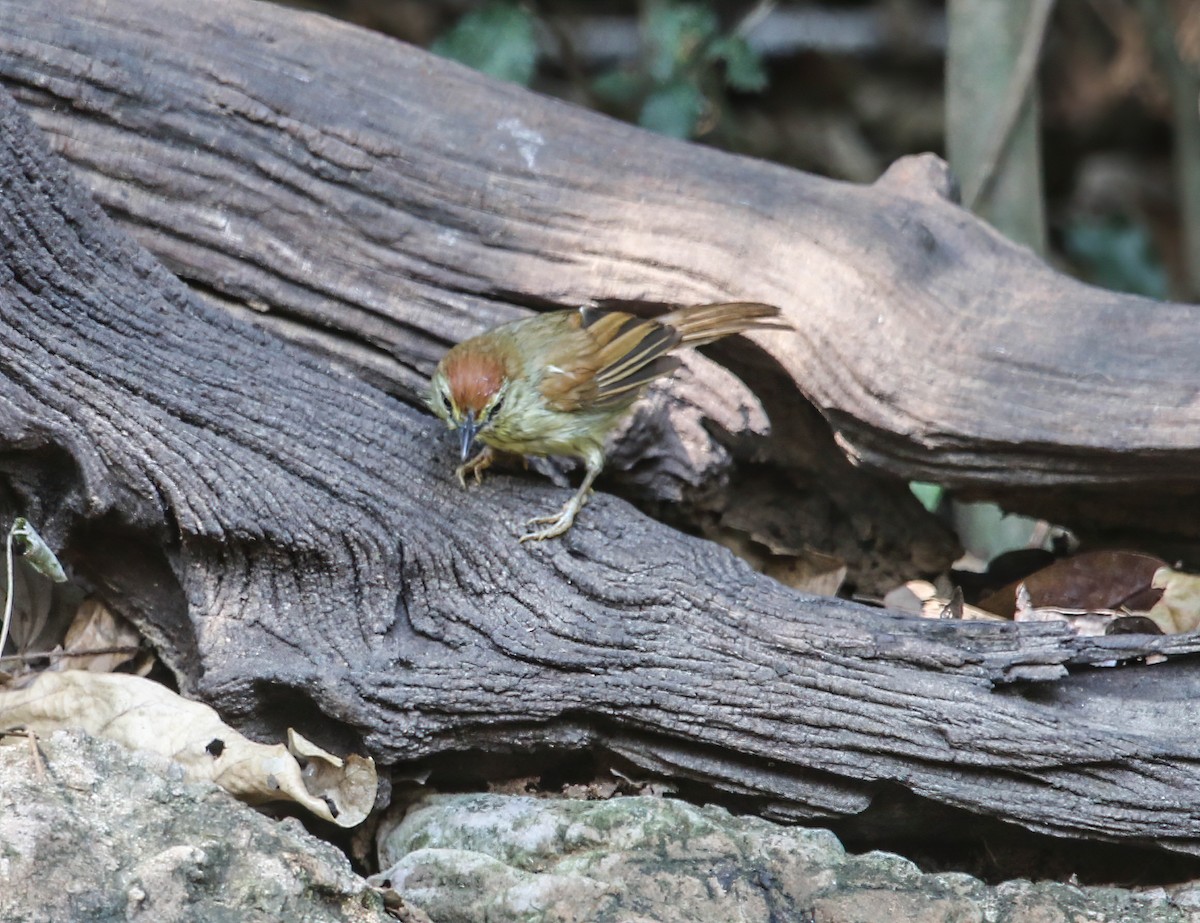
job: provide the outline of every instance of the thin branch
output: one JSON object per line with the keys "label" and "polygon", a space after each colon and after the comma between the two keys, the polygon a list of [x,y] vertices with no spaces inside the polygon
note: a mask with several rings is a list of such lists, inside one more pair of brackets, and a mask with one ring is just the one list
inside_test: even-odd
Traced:
{"label": "thin branch", "polygon": [[33,652],[0,656],[0,662],[13,661],[28,662],[45,659],[76,658],[112,654],[138,654],[142,649],[136,645],[125,645],[69,651],[62,650]]}
{"label": "thin branch", "polygon": [[2,625],[0,625],[0,654],[3,650],[8,636],[13,607],[14,579],[13,540],[17,525],[16,521],[7,533],[5,562],[6,568],[6,586],[5,607]]}

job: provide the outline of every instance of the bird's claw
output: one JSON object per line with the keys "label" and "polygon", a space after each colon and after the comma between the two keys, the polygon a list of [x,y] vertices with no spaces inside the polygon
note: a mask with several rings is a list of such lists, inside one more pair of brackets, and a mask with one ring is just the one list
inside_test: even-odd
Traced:
{"label": "bird's claw", "polygon": [[519,543],[523,544],[528,541],[542,541],[562,535],[570,529],[573,524],[575,517],[574,511],[565,510],[556,515],[532,518],[524,524],[527,528],[536,525],[547,524],[547,528],[528,532],[520,537]]}
{"label": "bird's claw", "polygon": [[519,543],[523,544],[528,541],[542,541],[562,535],[571,528],[579,511],[587,502],[592,492],[590,488],[585,486],[556,514],[532,518],[525,523],[526,528],[544,524],[546,528],[527,532],[519,538]]}
{"label": "bird's claw", "polygon": [[458,467],[454,473],[463,489],[467,489],[466,477],[469,473],[474,476],[476,485],[482,484],[482,472],[492,464],[494,456],[490,448],[486,448]]}

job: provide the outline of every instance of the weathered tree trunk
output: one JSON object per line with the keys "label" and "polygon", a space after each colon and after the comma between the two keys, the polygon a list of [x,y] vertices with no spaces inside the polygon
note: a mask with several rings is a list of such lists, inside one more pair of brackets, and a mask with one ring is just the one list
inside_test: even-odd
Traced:
{"label": "weathered tree trunk", "polygon": [[109,222],[6,94],[0,106],[0,500],[37,521],[76,573],[150,633],[186,688],[253,730],[298,722],[394,763],[473,748],[594,747],[749,798],[765,813],[790,817],[851,815],[884,786],[1055,833],[1137,840],[1200,851],[1200,748],[1190,659],[1143,668],[1126,662],[1151,652],[1195,654],[1194,637],[1073,638],[1061,626],[926,622],[786,590],[711,544],[677,534],[603,495],[561,542],[518,546],[513,524],[561,500],[548,484],[500,476],[467,495],[451,482],[435,422],[318,353],[245,322],[234,302],[276,311],[268,325],[329,329],[321,343],[411,395],[444,343],[514,313],[513,303],[539,307],[603,299],[674,302],[738,296],[783,304],[799,332],[762,336],[759,362],[804,387],[852,451],[894,471],[976,485],[1146,485],[1162,477],[1192,489],[1200,426],[1190,352],[1200,313],[1086,288],[1054,273],[935,193],[942,174],[929,160],[904,162],[872,188],[841,185],[661,139],[481,78],[419,52],[316,17],[231,0],[218,6],[131,0],[118,9],[52,0],[31,8],[0,0],[0,73],[99,200],[176,272],[210,294],[202,300]]}
{"label": "weathered tree trunk", "polygon": [[[118,8],[76,0],[0,0],[0,79],[9,85],[105,208],[185,281],[231,308],[339,357],[390,389],[412,396],[446,345],[529,308],[560,307],[605,300],[671,304],[739,297],[780,304],[797,325],[798,335],[760,338],[771,359],[822,411],[847,453],[904,479],[933,480],[1032,514],[1086,523],[1088,516],[1192,535],[1199,507],[1200,416],[1193,351],[1200,310],[1093,289],[1057,273],[948,201],[949,178],[933,158],[902,161],[872,187],[848,185],[662,138],[485,78],[406,46],[330,20],[243,2],[221,5],[131,0]],[[1168,500],[1158,512],[1111,503],[1113,489]]]}

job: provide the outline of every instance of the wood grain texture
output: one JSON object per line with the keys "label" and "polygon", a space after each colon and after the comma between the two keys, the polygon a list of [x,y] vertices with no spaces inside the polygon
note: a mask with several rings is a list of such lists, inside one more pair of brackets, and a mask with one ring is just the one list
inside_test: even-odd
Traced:
{"label": "wood grain texture", "polygon": [[[0,4],[0,79],[9,85],[108,213],[206,300],[336,360],[364,380],[413,401],[423,396],[428,374],[450,343],[531,310],[613,302],[659,313],[668,304],[721,300],[764,287],[751,270],[756,266],[794,278],[786,239],[770,242],[773,187],[831,188],[821,180],[681,144],[503,85],[409,47],[328,20],[244,2],[224,8],[136,0],[118,10],[78,0],[50,0],[36,11]],[[625,436],[614,444],[600,488],[669,511],[694,532],[743,501],[742,483],[775,484],[773,505],[804,505],[805,534],[791,543],[823,549],[848,561],[862,591],[880,594],[911,573],[941,570],[958,555],[954,540],[915,501],[902,481],[853,468],[779,362],[743,338],[713,348],[737,377],[699,354],[684,355],[688,373],[654,388]],[[748,220],[740,230],[725,222],[740,213]],[[747,462],[777,470],[740,472]],[[764,169],[771,185],[754,190]]]}
{"label": "wood grain texture", "polygon": [[[900,475],[993,492],[1002,487],[1151,486],[1195,493],[1200,458],[1200,406],[1191,345],[1200,331],[1200,309],[1096,290],[1057,273],[948,201],[945,169],[931,158],[902,161],[872,187],[840,183],[662,138],[480,76],[407,46],[316,16],[290,15],[239,0],[227,7],[134,0],[116,7],[75,0],[3,1],[0,74],[105,207],[180,276],[218,298],[266,312],[259,319],[341,355],[400,393],[415,394],[446,345],[531,307],[573,306],[604,300],[670,304],[746,298],[781,305],[800,335],[760,334],[754,338],[826,415],[846,450],[862,462]],[[1025,507],[1052,502],[1054,493],[1029,494]]]}
{"label": "wood grain texture", "polygon": [[[701,301],[725,296],[752,264],[755,279],[735,294],[785,304],[804,325],[792,346],[764,333],[763,348],[808,387],[849,440],[877,427],[921,466],[943,465],[949,444],[979,477],[1000,476],[982,461],[1019,447],[1032,466],[1068,459],[1077,478],[1100,477],[1097,420],[1070,417],[1053,452],[1007,417],[939,422],[935,440],[918,412],[940,394],[934,380],[978,348],[979,316],[946,330],[952,306],[981,305],[989,266],[1026,269],[1022,290],[1065,297],[1044,305],[1050,324],[1095,313],[1124,324],[1130,351],[1148,353],[1165,320],[1188,321],[1190,309],[1098,294],[1054,275],[897,171],[872,189],[846,187],[660,140],[480,79],[414,51],[317,18],[233,1],[220,5],[221,24],[199,5],[125,4],[118,15],[81,2],[52,28],[7,1],[0,67],[24,102],[0,101],[0,501],[31,518],[81,578],[154,637],[183,687],[256,733],[291,724],[393,763],[467,751],[597,747],[746,798],[775,817],[834,816],[860,812],[887,786],[1045,831],[1200,849],[1200,736],[1191,703],[1198,641],[1191,636],[1073,639],[1059,626],[928,622],[786,590],[713,545],[678,534],[603,494],[561,542],[518,546],[518,522],[559,500],[559,491],[528,479],[496,478],[467,495],[448,478],[434,421],[319,355],[201,300],[94,206],[76,175],[111,209],[127,201],[125,220],[174,268],[229,298],[273,292],[272,302],[357,324],[365,302],[376,304],[379,342],[413,344],[399,364],[417,377],[442,343],[507,314],[512,291],[558,303],[603,292],[656,300],[669,290]],[[1193,450],[1149,432],[1182,437],[1195,427],[1177,380],[1154,424],[1105,449],[1137,477]],[[911,360],[917,319],[939,347],[915,393],[900,393],[880,357],[867,377],[839,332],[865,322],[882,344]],[[1052,368],[1062,340],[1042,344],[1042,357],[988,367],[1061,386],[1068,404],[1085,391]],[[248,162],[295,194],[290,206],[231,194]],[[996,284],[992,334],[1030,323]],[[1113,368],[1101,404],[1148,370]],[[34,113],[74,166],[53,156],[23,111]],[[475,105],[525,126],[483,130]],[[1038,421],[1047,395],[1034,388],[1020,419]],[[962,402],[990,400],[984,381],[969,378]],[[350,189],[355,208],[325,216],[322,195],[342,203]],[[1155,651],[1179,658],[1150,668],[1131,662]],[[1168,367],[1184,353],[1177,339],[1160,343]],[[433,245],[443,231],[459,234],[451,250]]]}

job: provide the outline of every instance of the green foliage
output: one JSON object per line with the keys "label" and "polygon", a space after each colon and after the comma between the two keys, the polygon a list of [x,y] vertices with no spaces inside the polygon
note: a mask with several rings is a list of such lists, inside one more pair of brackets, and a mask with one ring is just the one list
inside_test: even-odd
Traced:
{"label": "green foliage", "polygon": [[449,32],[434,43],[431,48],[434,53],[457,61],[496,78],[528,86],[534,76],[538,53],[534,29],[534,17],[527,9],[519,4],[497,0],[463,16]]}
{"label": "green foliage", "polygon": [[642,52],[637,66],[604,74],[595,79],[592,88],[596,96],[623,114],[634,115],[642,126],[673,137],[694,137],[717,122],[726,105],[726,91],[759,92],[767,86],[767,77],[760,58],[737,32],[722,34],[717,16],[710,3],[647,0],[642,18]]}
{"label": "green foliage", "polygon": [[741,36],[733,35],[719,38],[709,46],[708,55],[710,60],[723,62],[725,66],[725,82],[731,89],[741,92],[761,92],[767,88],[768,78],[760,57]]}
{"label": "green foliage", "polygon": [[691,137],[707,106],[706,97],[695,84],[685,81],[677,81],[652,90],[643,102],[638,119],[640,125],[663,135],[680,138]]}
{"label": "green foliage", "polygon": [[925,482],[914,482],[909,483],[910,490],[927,510],[931,513],[935,513],[941,508],[945,495],[945,489],[939,485]]}
{"label": "green foliage", "polygon": [[[615,112],[659,133],[682,138],[695,137],[718,123],[726,107],[726,92],[760,92],[767,86],[767,76],[760,58],[737,31],[724,33],[710,0],[643,0],[641,23],[641,52],[635,64],[598,75],[590,85],[594,96]],[[462,17],[451,30],[435,42],[430,50],[497,78],[528,86],[534,77],[538,58],[534,14],[525,6],[511,0],[493,0]]]}
{"label": "green foliage", "polygon": [[657,83],[665,84],[688,70],[690,65],[718,33],[718,21],[711,7],[690,3],[655,2],[650,4],[643,21],[643,41],[646,48],[646,69],[650,78]]}
{"label": "green foliage", "polygon": [[596,77],[592,84],[592,91],[601,99],[623,107],[633,106],[643,94],[644,82],[642,76],[631,70],[613,70]]}
{"label": "green foliage", "polygon": [[1109,219],[1102,221],[1079,221],[1067,227],[1064,234],[1064,249],[1080,267],[1088,281],[1109,289],[1160,298],[1168,297],[1167,275],[1156,255],[1145,226],[1122,220]]}
{"label": "green foliage", "polygon": [[24,558],[34,570],[57,583],[66,582],[67,577],[57,557],[31,524],[24,517],[18,517],[14,521],[9,533],[9,541],[13,550]]}
{"label": "green foliage", "polygon": [[0,654],[2,654],[7,641],[14,608],[14,553],[22,556],[35,571],[58,583],[66,582],[67,578],[58,559],[33,526],[24,517],[17,517],[6,536],[4,565],[5,571],[5,599],[0,624]]}

